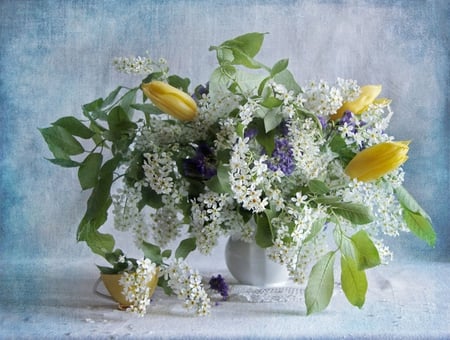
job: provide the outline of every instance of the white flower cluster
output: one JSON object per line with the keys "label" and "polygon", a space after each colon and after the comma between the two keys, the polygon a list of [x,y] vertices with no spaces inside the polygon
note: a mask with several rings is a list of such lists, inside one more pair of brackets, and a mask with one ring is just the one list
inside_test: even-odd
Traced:
{"label": "white flower cluster", "polygon": [[267,166],[264,162],[264,155],[262,161],[253,161],[248,143],[248,138],[239,138],[233,148],[232,155],[230,161],[230,182],[234,197],[237,202],[241,203],[244,208],[252,212],[256,213],[264,211],[269,202],[268,198],[262,198],[263,191],[260,187],[264,180],[264,175],[267,171]]}
{"label": "white flower cluster", "polygon": [[129,74],[148,74],[152,73],[156,70],[159,70],[167,72],[167,61],[163,58],[161,58],[156,62],[150,57],[148,51],[145,57],[140,56],[132,57],[117,57],[113,59],[113,65],[118,72]]}
{"label": "white flower cluster", "polygon": [[164,270],[164,274],[168,279],[168,284],[179,299],[184,300],[184,307],[188,309],[196,309],[196,314],[202,316],[210,314],[211,302],[202,284],[202,278],[198,271],[191,269],[185,261],[181,259],[177,259],[166,268]]}
{"label": "white flower cluster", "polygon": [[289,126],[289,135],[297,170],[300,174],[300,178],[305,182],[311,179],[320,178],[325,178],[329,177],[324,175],[329,164],[336,156],[327,148],[322,148],[325,142],[317,125],[310,117],[305,119],[297,119],[292,121]]}
{"label": "white flower cluster", "polygon": [[302,91],[298,96],[296,102],[309,111],[322,116],[329,116],[335,113],[342,105],[344,101],[350,101],[356,99],[359,94],[359,87],[355,81],[338,78],[334,86],[330,86],[327,81],[321,80],[318,82],[312,81],[307,85],[302,87]]}
{"label": "white flower cluster", "polygon": [[[354,80],[337,79],[333,85],[321,80],[302,86],[299,95],[272,80],[266,85],[282,104],[269,112],[255,93],[236,95],[228,91],[205,94],[197,98],[199,115],[194,121],[178,123],[159,114],[138,132],[134,147],[135,152],[144,156],[142,184],[157,193],[162,204],[148,213],[148,227],[135,228],[140,242],[150,237],[163,247],[178,237],[185,226],[190,235],[196,238],[196,246],[201,253],[209,254],[220,236],[232,234],[246,241],[253,241],[256,229],[255,223],[244,223],[242,210],[252,215],[271,213],[270,222],[274,245],[268,249],[271,260],[286,265],[294,281],[303,282],[310,265],[327,249],[329,235],[335,227],[330,222],[324,227],[330,216],[329,206],[315,202],[311,192],[302,193],[312,180],[320,181],[329,188],[326,194],[342,201],[367,205],[375,221],[366,225],[353,225],[346,219],[336,216],[344,231],[350,235],[361,229],[366,230],[374,239],[380,254],[385,262],[393,255],[382,241],[382,235],[394,236],[407,229],[401,215],[401,208],[392,190],[403,183],[403,171],[399,169],[374,182],[364,183],[352,180],[344,173],[344,166],[339,154],[329,145],[333,136],[340,136],[348,151],[356,153],[362,149],[392,139],[386,132],[392,113],[386,100],[377,101],[359,115],[346,114],[344,118],[334,121],[330,118],[344,102],[356,99],[360,93],[360,88]],[[173,290],[186,300],[186,305],[202,305],[204,298],[199,292],[199,277],[182,262],[175,262],[168,272]],[[228,169],[227,190],[216,192],[207,185],[201,185],[198,192],[191,181],[184,176],[183,159],[191,159],[190,166],[208,167],[223,166]],[[127,223],[144,224],[137,211],[127,207],[142,199],[130,188],[117,200],[118,225],[123,229]],[[205,148],[210,148],[208,156],[203,155],[198,149],[199,141],[207,141]],[[266,123],[277,125],[271,135],[262,133],[258,129],[267,128]],[[264,115],[278,115],[273,122]],[[264,122],[264,126],[257,125],[258,120]],[[184,288],[179,284],[184,279]],[[195,288],[185,288],[188,284]]]}
{"label": "white flower cluster", "polygon": [[133,272],[124,272],[123,275],[119,281],[119,283],[123,288],[122,294],[125,296],[130,305],[127,309],[127,311],[135,313],[141,316],[145,315],[147,308],[150,303],[150,290],[149,283],[157,273],[156,265],[148,259],[137,260],[137,269]]}
{"label": "white flower cluster", "polygon": [[232,230],[244,224],[241,216],[236,213],[236,206],[232,198],[229,194],[221,193],[216,193],[212,191],[207,191],[198,196],[195,200],[192,200],[191,215],[192,219],[191,232],[196,238],[197,249],[204,254],[209,254],[217,244],[219,236],[223,235],[225,230]]}
{"label": "white flower cluster", "polygon": [[146,182],[156,193],[160,194],[164,194],[168,195],[172,193],[174,188],[174,181],[172,175],[176,166],[173,156],[171,152],[162,151],[160,152],[148,152],[144,154],[145,159],[143,166]]}
{"label": "white flower cluster", "polygon": [[[368,182],[360,182],[353,179],[346,188],[339,191],[338,193],[344,201],[350,201],[363,204],[369,207],[371,213],[374,218],[372,222],[362,227],[371,235],[373,239],[377,240],[376,245],[383,263],[387,263],[389,258],[393,256],[388,247],[382,242],[381,235],[387,235],[393,237],[398,236],[400,232],[409,232],[402,215],[402,211],[401,206],[394,194],[392,186],[380,181],[374,183]],[[399,178],[396,178],[393,183],[401,182]],[[349,231],[353,229],[353,226],[347,225]],[[403,172],[399,170],[400,177]],[[390,175],[394,178],[394,173]]]}

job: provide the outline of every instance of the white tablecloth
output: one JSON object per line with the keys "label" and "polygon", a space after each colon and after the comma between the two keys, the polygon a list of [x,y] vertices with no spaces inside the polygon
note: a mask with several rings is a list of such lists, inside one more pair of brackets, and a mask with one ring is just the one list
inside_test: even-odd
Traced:
{"label": "white tablecloth", "polygon": [[[12,265],[1,262],[1,285],[0,338],[112,338],[202,338],[206,339],[247,338],[266,338],[270,339],[295,338],[373,338],[392,339],[415,338],[450,338],[449,284],[450,263],[395,263],[368,271],[369,287],[365,306],[361,309],[350,306],[337,284],[331,305],[324,312],[310,316],[305,316],[302,287],[288,286],[264,291],[249,287],[236,285],[225,268],[205,266],[202,271],[205,277],[221,272],[231,284],[229,301],[219,301],[213,306],[211,315],[207,317],[196,317],[188,313],[176,297],[169,297],[157,289],[147,315],[141,318],[129,313],[117,310],[115,303],[93,293],[93,287],[98,275],[96,268],[85,263],[69,263],[64,269],[56,262],[48,261],[39,263],[23,262]],[[249,302],[248,300],[261,301],[263,296],[272,302]],[[284,300],[289,295],[289,301],[278,302]]]}

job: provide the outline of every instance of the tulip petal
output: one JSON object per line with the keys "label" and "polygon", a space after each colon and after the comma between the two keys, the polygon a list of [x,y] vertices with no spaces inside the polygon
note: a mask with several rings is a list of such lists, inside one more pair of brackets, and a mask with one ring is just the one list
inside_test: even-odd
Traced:
{"label": "tulip petal", "polygon": [[355,114],[360,114],[365,111],[366,108],[371,104],[372,104],[379,94],[381,93],[382,87],[381,85],[367,85],[360,88],[361,92],[360,96],[356,100],[349,102],[344,102],[342,106],[338,109],[336,113],[330,117],[333,120],[337,120],[343,116],[344,112],[349,111],[353,112]]}
{"label": "tulip petal", "polygon": [[408,145],[410,141],[400,141],[398,142],[387,142],[381,143],[363,150],[354,157],[349,163],[345,169],[345,173],[351,178],[355,178],[361,181],[371,181],[379,178],[402,165],[408,158],[407,154],[409,149]]}
{"label": "tulip petal", "polygon": [[156,106],[162,111],[178,119],[185,121],[189,121],[195,119],[198,113],[196,102],[188,94],[168,84],[161,81],[153,81],[141,85],[141,88],[144,93],[153,103]]}

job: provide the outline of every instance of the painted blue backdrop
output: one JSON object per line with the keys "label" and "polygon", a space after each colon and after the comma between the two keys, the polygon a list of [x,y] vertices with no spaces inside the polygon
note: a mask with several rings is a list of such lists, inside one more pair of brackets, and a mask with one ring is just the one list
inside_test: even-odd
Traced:
{"label": "painted blue backdrop", "polygon": [[147,49],[155,58],[162,56],[167,59],[173,72],[190,77],[194,84],[205,81],[215,65],[215,55],[207,50],[209,46],[250,31],[268,32],[260,58],[269,64],[286,56],[298,80],[321,79],[332,81],[337,77],[357,79],[360,84],[373,83],[383,84],[382,96],[392,98],[394,115],[390,131],[398,140],[411,139],[410,158],[406,166],[406,185],[432,217],[438,236],[436,248],[432,250],[409,234],[393,245],[397,259],[408,261],[417,259],[450,261],[449,166],[449,6],[447,1],[258,1],[254,0],[224,1],[197,0],[157,1],[43,1],[2,0],[0,4],[0,257],[3,266],[13,259],[38,261],[43,258],[55,258],[70,261],[93,257],[85,246],[75,244],[75,230],[84,210],[87,195],[79,189],[76,172],[51,165],[44,157],[51,157],[37,127],[45,127],[62,115],[80,114],[81,105],[106,94],[118,84],[136,84],[141,78],[117,74],[110,65],[114,56],[143,55]]}

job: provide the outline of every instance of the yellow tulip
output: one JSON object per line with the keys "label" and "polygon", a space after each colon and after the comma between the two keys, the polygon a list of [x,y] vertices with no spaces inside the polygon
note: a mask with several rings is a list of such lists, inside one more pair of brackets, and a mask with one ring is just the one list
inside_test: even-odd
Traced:
{"label": "yellow tulip", "polygon": [[336,113],[330,117],[332,120],[336,120],[342,117],[345,111],[350,111],[356,114],[361,114],[368,106],[374,102],[377,97],[381,92],[382,86],[380,85],[367,85],[360,88],[361,92],[360,96],[356,100],[349,102],[344,102],[342,106],[338,109]]}
{"label": "yellow tulip", "polygon": [[345,169],[345,172],[348,176],[365,182],[377,179],[395,169],[404,163],[408,158],[407,154],[409,149],[409,141],[400,141],[396,142],[384,142],[365,149],[356,155],[349,163]]}
{"label": "yellow tulip", "polygon": [[178,119],[185,121],[190,121],[196,118],[198,113],[197,104],[188,94],[168,84],[161,81],[154,81],[140,85],[146,97],[148,97],[154,105],[164,112]]}

